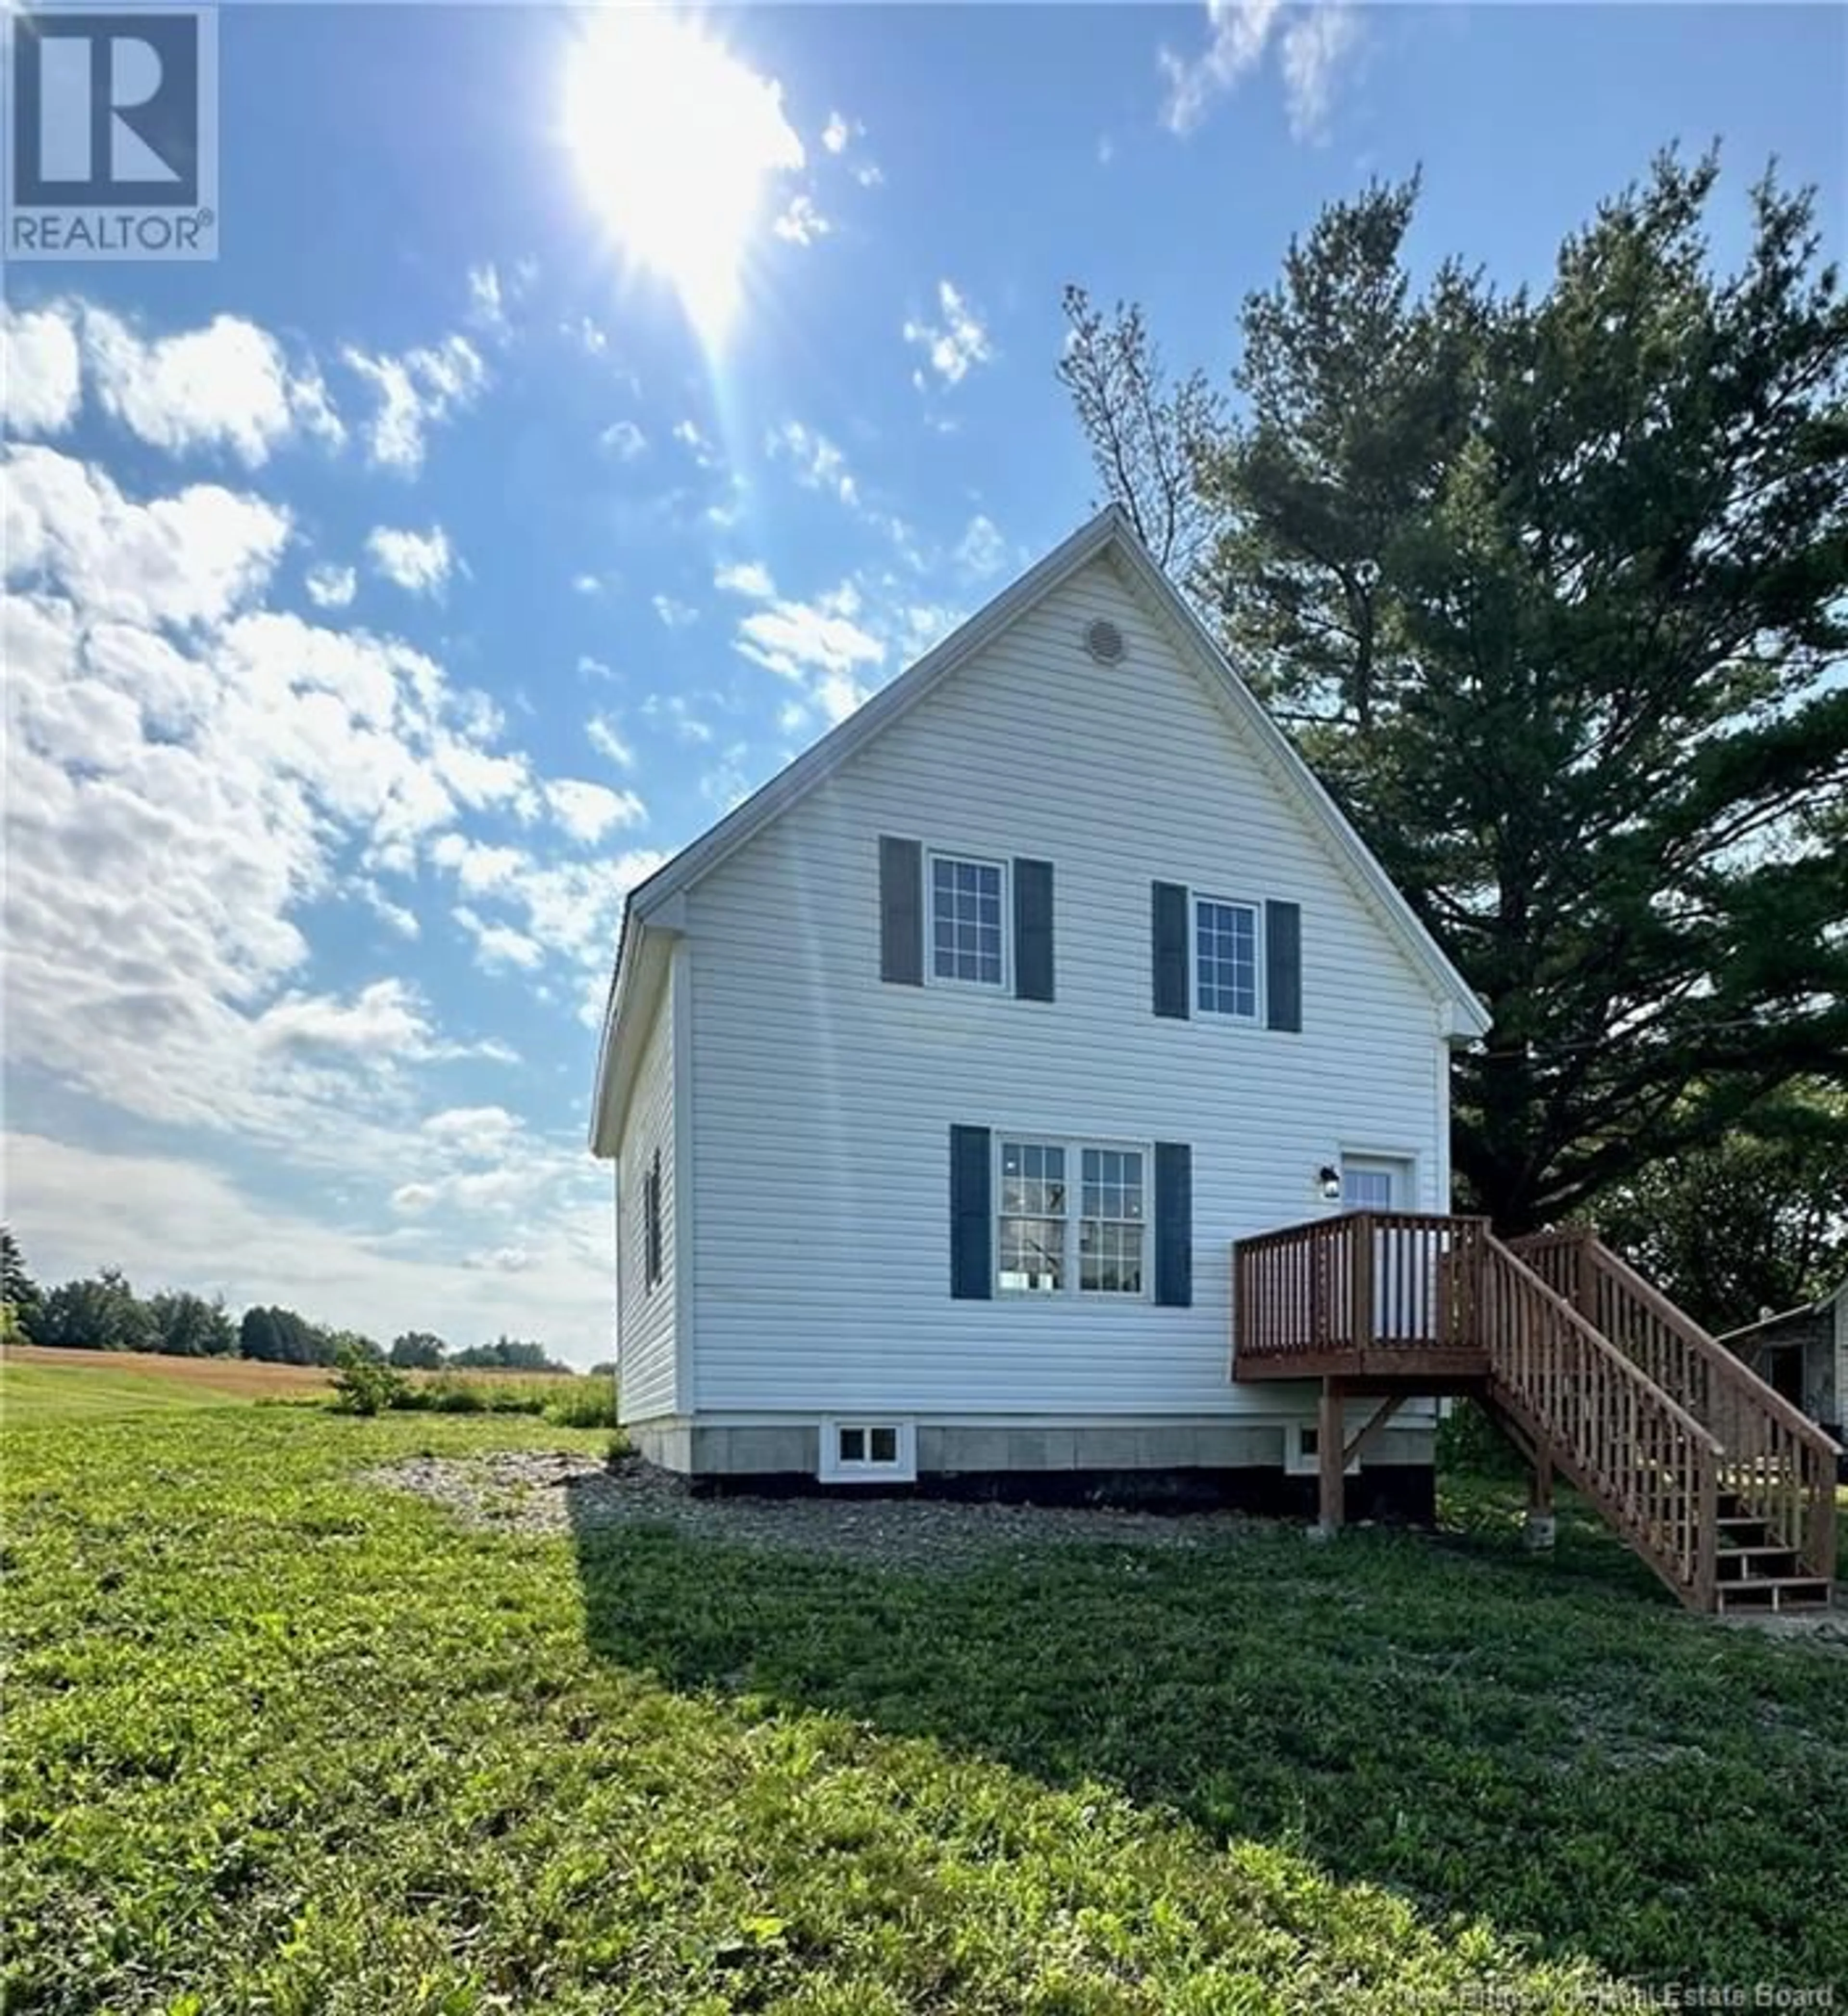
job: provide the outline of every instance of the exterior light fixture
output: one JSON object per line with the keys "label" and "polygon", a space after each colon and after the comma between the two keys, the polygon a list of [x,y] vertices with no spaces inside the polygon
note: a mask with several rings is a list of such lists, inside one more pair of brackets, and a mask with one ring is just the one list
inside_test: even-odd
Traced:
{"label": "exterior light fixture", "polygon": [[1327,1201],[1339,1201],[1342,1193],[1342,1185],[1339,1172],[1333,1165],[1324,1165],[1318,1172],[1317,1178],[1322,1197]]}

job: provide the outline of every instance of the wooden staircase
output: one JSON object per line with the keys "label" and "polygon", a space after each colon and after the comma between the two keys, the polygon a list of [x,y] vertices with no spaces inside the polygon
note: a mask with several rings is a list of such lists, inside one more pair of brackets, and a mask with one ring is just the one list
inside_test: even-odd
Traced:
{"label": "wooden staircase", "polygon": [[[1318,1453],[1323,1525],[1342,1524],[1342,1478],[1363,1445],[1407,1397],[1468,1392],[1482,1402],[1530,1464],[1534,1511],[1550,1513],[1554,1474],[1566,1476],[1688,1607],[1706,1611],[1779,1611],[1828,1605],[1835,1564],[1835,1443],[1585,1229],[1540,1234],[1504,1244],[1481,1218],[1360,1211],[1241,1240],[1234,1248],[1233,1377],[1240,1381],[1316,1378],[1321,1386]],[[1378,1404],[1357,1435],[1345,1427],[1350,1401],[1372,1398]]]}

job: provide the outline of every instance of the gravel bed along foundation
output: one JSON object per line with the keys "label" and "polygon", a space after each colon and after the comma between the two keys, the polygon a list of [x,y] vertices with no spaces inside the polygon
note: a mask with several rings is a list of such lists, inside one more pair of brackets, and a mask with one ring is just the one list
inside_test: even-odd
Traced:
{"label": "gravel bed along foundation", "polygon": [[430,1499],[473,1525],[542,1535],[636,1525],[671,1527],[678,1535],[741,1546],[913,1565],[953,1565],[976,1555],[1073,1543],[1194,1547],[1277,1529],[1274,1523],[1225,1510],[1168,1514],[1093,1507],[1043,1507],[989,1502],[910,1498],[766,1497],[694,1495],[681,1478],[630,1456],[609,1464],[567,1452],[499,1452],[475,1458],[411,1457],[367,1473],[366,1481]]}

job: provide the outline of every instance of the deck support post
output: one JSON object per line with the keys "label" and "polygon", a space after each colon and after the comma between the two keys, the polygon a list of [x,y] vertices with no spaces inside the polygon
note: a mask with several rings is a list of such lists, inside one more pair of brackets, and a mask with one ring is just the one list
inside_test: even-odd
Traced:
{"label": "deck support post", "polygon": [[1345,1473],[1346,1457],[1343,1381],[1332,1377],[1323,1380],[1319,1409],[1317,1441],[1319,1489],[1317,1532],[1324,1538],[1338,1531],[1345,1522]]}
{"label": "deck support post", "polygon": [[1529,1478],[1529,1499],[1523,1527],[1523,1544],[1531,1551],[1546,1551],[1553,1549],[1556,1539],[1556,1518],[1554,1508],[1554,1471],[1550,1445],[1542,1441],[1534,1449]]}

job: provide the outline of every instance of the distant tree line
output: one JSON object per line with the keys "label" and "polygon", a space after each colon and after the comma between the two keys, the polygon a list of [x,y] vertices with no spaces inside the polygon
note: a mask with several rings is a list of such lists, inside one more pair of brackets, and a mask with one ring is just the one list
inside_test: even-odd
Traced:
{"label": "distant tree line", "polygon": [[186,1291],[163,1291],[142,1298],[119,1269],[105,1267],[98,1275],[43,1288],[32,1278],[11,1228],[0,1226],[0,1339],[42,1346],[196,1357],[237,1358],[294,1365],[387,1364],[402,1370],[503,1369],[534,1373],[566,1373],[571,1369],[551,1358],[541,1344],[500,1336],[492,1342],[456,1350],[432,1332],[406,1331],[387,1347],[360,1332],[317,1324],[294,1309],[278,1305],[253,1305],[234,1319],[222,1297],[209,1299]]}

